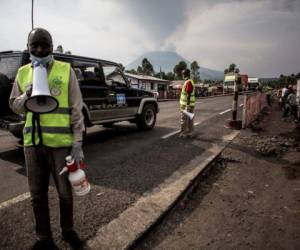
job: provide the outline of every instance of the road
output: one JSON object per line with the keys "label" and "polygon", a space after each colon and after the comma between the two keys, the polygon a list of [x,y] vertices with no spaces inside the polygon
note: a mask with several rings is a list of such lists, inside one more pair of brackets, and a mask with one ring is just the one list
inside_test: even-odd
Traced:
{"label": "road", "polygon": [[[221,97],[197,100],[195,114],[195,130],[197,137],[193,140],[182,139],[178,138],[179,120],[178,102],[171,101],[159,103],[160,109],[155,129],[146,132],[138,131],[133,124],[125,123],[116,124],[113,129],[104,129],[100,127],[93,127],[89,129],[87,139],[84,146],[87,168],[86,172],[92,187],[90,194],[84,197],[75,197],[75,226],[82,239],[86,240],[94,237],[98,229],[112,220],[138,200],[144,193],[149,192],[161,183],[180,167],[188,163],[204,152],[214,143],[221,143],[222,136],[228,134],[230,130],[224,128],[223,124],[231,115],[232,96]],[[22,148],[17,145],[17,139],[5,132],[0,131],[0,166],[1,170],[0,183],[0,214],[1,218],[0,227],[1,238],[0,249],[16,249],[21,246],[25,248],[30,246],[34,240],[33,230],[34,232],[33,219],[30,204]],[[52,183],[49,192],[49,201],[53,223],[53,234],[60,248],[67,248],[60,240],[59,220],[57,196]],[[241,117],[241,103],[238,116]]]}

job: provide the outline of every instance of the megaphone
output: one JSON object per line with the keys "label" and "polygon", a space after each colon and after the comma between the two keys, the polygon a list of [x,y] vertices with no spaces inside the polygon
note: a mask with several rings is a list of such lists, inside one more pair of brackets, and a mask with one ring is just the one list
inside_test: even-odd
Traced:
{"label": "megaphone", "polygon": [[25,108],[29,111],[35,113],[48,113],[54,111],[58,106],[58,102],[55,98],[51,96],[50,91],[48,86],[47,71],[45,67],[41,65],[37,66],[34,66],[33,71],[33,79],[32,92],[31,97],[26,100],[25,104]]}
{"label": "megaphone", "polygon": [[182,111],[191,121],[193,119],[195,114],[187,111],[188,110],[184,110]]}

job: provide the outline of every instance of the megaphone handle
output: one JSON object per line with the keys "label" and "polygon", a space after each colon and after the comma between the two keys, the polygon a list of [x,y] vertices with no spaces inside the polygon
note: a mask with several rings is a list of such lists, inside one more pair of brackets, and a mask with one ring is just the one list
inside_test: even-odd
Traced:
{"label": "megaphone handle", "polygon": [[40,117],[38,113],[32,113],[32,142],[35,147],[36,145],[35,140],[35,136],[36,124],[37,126],[37,131],[39,139],[39,145],[42,145],[42,133],[40,123]]}

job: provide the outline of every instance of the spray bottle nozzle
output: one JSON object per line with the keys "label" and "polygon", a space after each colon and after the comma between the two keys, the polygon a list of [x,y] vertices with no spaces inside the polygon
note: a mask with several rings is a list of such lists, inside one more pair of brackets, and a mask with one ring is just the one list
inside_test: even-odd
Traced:
{"label": "spray bottle nozzle", "polygon": [[67,169],[69,168],[65,167],[60,171],[59,175],[61,175],[66,172],[69,170]]}

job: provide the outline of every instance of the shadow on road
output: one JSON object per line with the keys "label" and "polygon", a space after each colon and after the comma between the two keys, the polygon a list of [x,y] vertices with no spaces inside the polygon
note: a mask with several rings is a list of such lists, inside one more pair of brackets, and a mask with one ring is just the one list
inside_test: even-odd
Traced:
{"label": "shadow on road", "polygon": [[137,194],[141,194],[152,189],[161,183],[182,165],[187,163],[204,152],[206,148],[195,144],[194,140],[182,140],[176,135],[165,140],[160,139],[161,136],[174,131],[174,128],[162,127],[157,127],[150,131],[140,131],[133,125],[123,126],[125,125],[116,125],[111,129],[107,129],[90,133],[88,135],[85,142],[84,149],[87,166],[87,174],[91,183],[95,185],[103,186],[107,188],[114,189]]}
{"label": "shadow on road", "polygon": [[0,153],[0,159],[5,160],[3,161],[8,161],[18,165],[24,166],[25,165],[25,161],[24,156],[23,149],[22,147],[18,147],[18,148],[11,150],[3,152]]}

